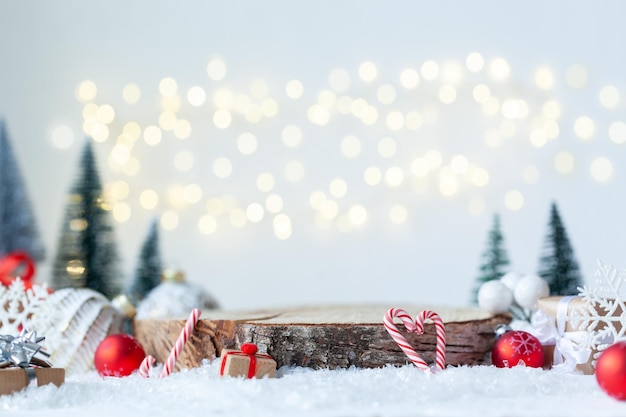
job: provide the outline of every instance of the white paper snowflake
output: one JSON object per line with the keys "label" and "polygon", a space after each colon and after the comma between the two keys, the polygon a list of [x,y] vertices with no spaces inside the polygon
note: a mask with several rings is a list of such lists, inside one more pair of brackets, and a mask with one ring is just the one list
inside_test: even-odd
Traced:
{"label": "white paper snowflake", "polygon": [[573,309],[568,319],[575,329],[586,332],[587,337],[582,343],[582,347],[591,349],[594,354],[594,362],[602,351],[612,344],[626,339],[626,303],[624,283],[626,282],[626,270],[620,270],[611,265],[605,265],[598,261],[598,268],[595,274],[596,278],[595,286],[591,287],[586,285],[579,289],[579,294],[586,303]]}
{"label": "white paper snowflake", "polygon": [[17,278],[7,287],[0,285],[0,334],[6,334],[15,335],[23,328],[28,328],[32,319],[40,308],[45,304],[49,295],[47,286],[43,285],[34,285],[26,291],[22,280]]}

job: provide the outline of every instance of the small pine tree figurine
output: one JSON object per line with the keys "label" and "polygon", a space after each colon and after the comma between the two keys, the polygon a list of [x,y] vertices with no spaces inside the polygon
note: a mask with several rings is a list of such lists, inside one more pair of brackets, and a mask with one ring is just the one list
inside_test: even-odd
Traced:
{"label": "small pine tree figurine", "polygon": [[136,270],[134,279],[129,290],[129,294],[133,303],[138,303],[154,288],[161,283],[162,263],[159,248],[158,224],[156,220],[153,220],[148,233],[142,246],[138,263]]}
{"label": "small pine tree figurine", "polygon": [[480,267],[480,274],[477,280],[477,284],[472,293],[472,304],[477,304],[477,295],[481,285],[488,281],[501,278],[507,271],[509,261],[504,244],[504,238],[500,226],[499,216],[496,213],[493,218],[493,225],[488,235],[487,243],[487,247],[482,255],[482,263]]}
{"label": "small pine tree figurine", "polygon": [[578,287],[582,287],[583,283],[577,260],[575,258],[573,249],[570,243],[564,226],[558,211],[556,203],[552,203],[550,213],[550,217],[548,225],[548,231],[545,237],[543,250],[540,259],[540,263],[538,275],[544,279],[548,284],[552,295],[578,295]]}
{"label": "small pine tree figurine", "polygon": [[40,239],[33,212],[19,168],[13,153],[9,138],[3,121],[0,119],[0,258],[16,250],[25,251],[34,261],[40,261],[44,259],[44,248]]}
{"label": "small pine tree figurine", "polygon": [[110,214],[106,207],[90,140],[88,139],[85,145],[80,162],[80,174],[70,190],[53,270],[52,284],[53,288],[73,287],[78,288],[86,287],[102,293],[110,299],[119,294],[121,290],[121,276],[118,265],[119,261]]}

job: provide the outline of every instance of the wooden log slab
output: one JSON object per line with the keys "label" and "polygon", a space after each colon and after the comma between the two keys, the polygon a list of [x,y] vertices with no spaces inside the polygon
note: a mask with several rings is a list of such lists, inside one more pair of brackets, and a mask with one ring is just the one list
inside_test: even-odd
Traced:
{"label": "wooden log slab", "polygon": [[[344,306],[307,307],[257,311],[204,311],[194,331],[177,361],[176,369],[198,367],[205,358],[211,360],[219,356],[222,349],[235,349],[248,342],[257,344],[260,352],[266,352],[276,360],[277,366],[294,365],[320,369],[331,369],[351,367],[371,368],[410,363],[408,359],[383,327],[383,316],[390,306],[350,305]],[[469,365],[490,363],[490,351],[495,340],[494,329],[498,324],[508,324],[511,320],[509,315],[492,315],[483,310],[472,308],[461,309],[406,306],[399,306],[415,317],[422,310],[427,308],[437,312],[445,323],[447,343],[446,365]],[[168,320],[156,319],[134,319],[134,334],[147,353],[154,356],[159,363],[164,363],[186,320],[181,318]],[[426,362],[434,362],[435,355],[436,335],[434,325],[428,320],[424,335],[407,334],[398,319],[398,327]]]}

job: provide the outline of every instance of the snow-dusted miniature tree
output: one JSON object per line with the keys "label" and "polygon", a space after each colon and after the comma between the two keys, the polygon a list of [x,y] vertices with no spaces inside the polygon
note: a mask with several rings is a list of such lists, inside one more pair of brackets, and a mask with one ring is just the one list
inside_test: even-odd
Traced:
{"label": "snow-dusted miniature tree", "polygon": [[90,140],[86,141],[80,162],[80,173],[69,193],[53,271],[52,286],[56,288],[73,287],[77,288],[86,287],[99,292],[110,298],[119,294],[121,290],[121,276],[118,265],[119,261],[110,211],[107,210]]}
{"label": "snow-dusted miniature tree", "polygon": [[476,285],[473,291],[471,300],[473,304],[477,304],[477,293],[483,283],[500,278],[508,271],[509,261],[506,249],[504,243],[504,238],[500,226],[499,214],[494,214],[492,227],[488,234],[487,242],[487,246],[482,255],[482,262],[480,268],[480,275],[478,276]]}
{"label": "snow-dusted miniature tree", "polygon": [[540,261],[538,275],[544,279],[548,284],[552,295],[574,295],[578,294],[578,288],[583,285],[583,281],[575,255],[564,226],[555,203],[551,204],[550,217],[548,225],[548,231],[546,235]]}
{"label": "snow-dusted miniature tree", "polygon": [[11,252],[19,250],[27,253],[34,261],[40,261],[44,259],[44,248],[41,242],[28,194],[12,149],[4,122],[0,119],[0,256],[4,256]]}
{"label": "snow-dusted miniature tree", "polygon": [[140,301],[154,288],[161,283],[162,264],[159,246],[158,224],[156,220],[153,220],[148,233],[142,246],[134,278],[129,290],[129,294],[132,300],[136,303]]}

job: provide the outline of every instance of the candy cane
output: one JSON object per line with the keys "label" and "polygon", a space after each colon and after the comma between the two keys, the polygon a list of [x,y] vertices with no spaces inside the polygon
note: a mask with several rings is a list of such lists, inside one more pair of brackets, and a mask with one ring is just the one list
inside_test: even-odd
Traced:
{"label": "candy cane", "polygon": [[168,357],[160,375],[160,377],[164,377],[170,375],[177,359],[182,351],[185,344],[193,331],[201,313],[199,309],[194,308],[190,314],[179,336]]}
{"label": "candy cane", "polygon": [[410,315],[401,309],[393,308],[388,310],[384,317],[384,326],[390,335],[416,367],[424,371],[432,372],[429,366],[415,350],[397,328],[393,321],[395,317],[400,318],[408,332],[414,332],[418,334],[423,334],[424,330],[424,320],[431,319],[435,325],[437,337],[436,348],[436,367],[442,371],[445,367],[445,351],[446,353],[445,328],[443,322],[437,313],[427,310],[422,311],[418,316],[416,320],[413,320]]}
{"label": "candy cane", "polygon": [[141,363],[139,369],[139,373],[142,377],[147,378],[151,377],[150,376],[150,370],[152,366],[153,366],[155,362],[155,358],[151,355],[147,355]]}
{"label": "candy cane", "polygon": [[[164,377],[170,375],[178,358],[182,351],[188,339],[192,333],[201,314],[200,309],[194,308],[190,314],[169,355],[159,376],[160,377]],[[147,355],[142,362],[139,369],[139,374],[143,377],[148,378],[151,366],[154,364],[155,360],[151,355]]]}
{"label": "candy cane", "polygon": [[424,321],[429,318],[434,323],[436,330],[436,360],[435,360],[437,368],[441,370],[445,369],[446,341],[446,333],[443,321],[437,313],[429,310],[423,310],[419,315],[416,321],[416,326],[417,328],[416,333],[421,334],[424,332]]}

